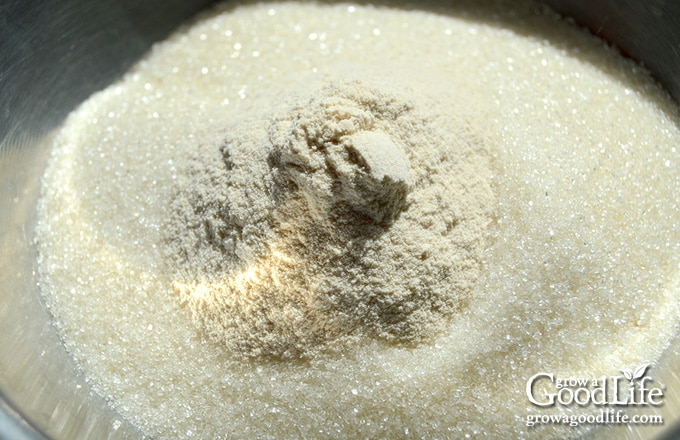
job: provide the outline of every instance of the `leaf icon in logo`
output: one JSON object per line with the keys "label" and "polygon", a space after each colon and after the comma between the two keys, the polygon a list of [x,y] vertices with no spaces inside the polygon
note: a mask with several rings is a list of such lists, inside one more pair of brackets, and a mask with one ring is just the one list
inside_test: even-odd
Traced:
{"label": "leaf icon in logo", "polygon": [[626,379],[631,380],[633,379],[633,370],[626,368],[621,369],[621,370]]}
{"label": "leaf icon in logo", "polygon": [[622,368],[621,371],[626,379],[632,382],[635,380],[642,378],[645,374],[650,365],[648,362],[647,364],[643,364],[637,367],[634,371],[628,368]]}
{"label": "leaf icon in logo", "polygon": [[644,376],[646,371],[650,364],[643,364],[636,368],[632,375],[632,379],[638,379]]}

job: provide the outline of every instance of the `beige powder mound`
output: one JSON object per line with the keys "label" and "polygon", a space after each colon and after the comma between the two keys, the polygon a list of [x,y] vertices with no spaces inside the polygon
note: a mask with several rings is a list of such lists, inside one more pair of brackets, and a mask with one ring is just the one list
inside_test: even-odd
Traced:
{"label": "beige powder mound", "polygon": [[454,97],[428,98],[392,81],[364,80],[338,80],[309,92],[294,93],[272,114],[253,115],[229,127],[222,138],[211,138],[199,147],[176,194],[167,233],[167,254],[177,272],[176,290],[198,326],[238,355],[285,359],[310,356],[320,351],[334,350],[367,337],[408,345],[430,339],[465,305],[480,271],[481,257],[494,206],[488,144],[472,130],[466,110]]}

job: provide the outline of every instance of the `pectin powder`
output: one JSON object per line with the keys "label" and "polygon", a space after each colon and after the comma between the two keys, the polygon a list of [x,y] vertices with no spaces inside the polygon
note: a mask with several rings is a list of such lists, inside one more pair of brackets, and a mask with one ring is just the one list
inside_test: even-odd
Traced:
{"label": "pectin powder", "polygon": [[173,201],[167,232],[169,270],[178,272],[175,286],[199,327],[237,356],[295,359],[320,351],[335,351],[368,337],[404,345],[431,340],[467,302],[479,273],[485,236],[494,208],[488,147],[474,132],[474,126],[483,126],[483,120],[468,120],[473,112],[452,93],[434,99],[401,85],[342,79],[290,99],[272,114],[239,115],[239,120],[200,141]]}

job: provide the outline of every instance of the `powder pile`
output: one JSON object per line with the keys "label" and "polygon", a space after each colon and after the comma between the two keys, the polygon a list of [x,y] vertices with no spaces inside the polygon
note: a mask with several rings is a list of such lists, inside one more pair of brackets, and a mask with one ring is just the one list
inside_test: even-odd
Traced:
{"label": "powder pile", "polygon": [[480,269],[483,248],[494,205],[488,147],[472,127],[480,121],[469,121],[470,106],[465,106],[446,93],[435,99],[417,95],[403,84],[372,80],[338,80],[317,90],[295,93],[272,114],[249,115],[225,130],[221,143],[204,143],[197,150],[173,203],[171,220],[167,226],[168,259],[179,274],[175,285],[183,302],[191,309],[194,321],[214,339],[241,355],[297,359],[321,350],[339,350],[342,346],[369,336],[406,345],[429,340],[448,323],[451,316],[465,306]]}

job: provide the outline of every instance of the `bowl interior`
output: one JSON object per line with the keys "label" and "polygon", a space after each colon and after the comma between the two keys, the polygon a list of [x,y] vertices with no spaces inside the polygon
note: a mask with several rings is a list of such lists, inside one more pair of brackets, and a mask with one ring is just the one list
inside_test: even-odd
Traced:
{"label": "bowl interior", "polygon": [[[40,180],[49,151],[49,134],[77,104],[117,78],[153,44],[212,1],[152,0],[140,3],[129,0],[83,0],[11,1],[0,3],[0,146],[0,320],[0,396],[0,438],[135,438],[141,434],[106,406],[104,398],[93,393],[62,345],[50,321],[50,313],[40,300],[33,232]],[[630,1],[545,0],[554,10],[570,16],[594,33],[619,46],[625,54],[642,61],[675,98],[680,101],[680,4],[662,0]],[[618,427],[601,431],[597,435],[606,438],[648,438],[680,432],[680,393],[672,392],[680,389],[680,339],[676,339],[655,371],[669,391],[661,411],[666,421],[665,427]]]}

